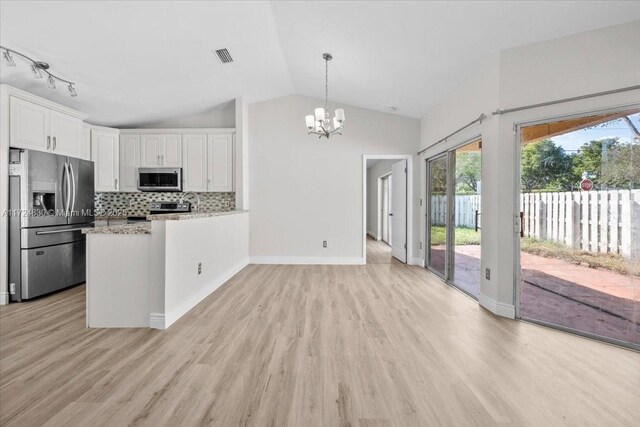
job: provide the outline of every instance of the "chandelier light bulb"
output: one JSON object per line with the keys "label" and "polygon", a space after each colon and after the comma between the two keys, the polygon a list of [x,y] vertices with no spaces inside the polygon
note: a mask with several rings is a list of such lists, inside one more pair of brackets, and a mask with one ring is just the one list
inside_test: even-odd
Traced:
{"label": "chandelier light bulb", "polygon": [[312,129],[314,128],[315,124],[315,120],[313,115],[307,115],[305,118],[307,128],[311,130]]}
{"label": "chandelier light bulb", "polygon": [[340,126],[340,125],[339,121],[337,117],[334,117],[333,119],[333,123],[334,129],[338,129]]}
{"label": "chandelier light bulb", "polygon": [[315,119],[318,121],[323,122],[325,119],[325,113],[324,108],[319,107],[321,108],[315,108]]}
{"label": "chandelier light bulb", "polygon": [[339,122],[343,122],[345,119],[344,109],[340,108],[335,110],[335,117]]}

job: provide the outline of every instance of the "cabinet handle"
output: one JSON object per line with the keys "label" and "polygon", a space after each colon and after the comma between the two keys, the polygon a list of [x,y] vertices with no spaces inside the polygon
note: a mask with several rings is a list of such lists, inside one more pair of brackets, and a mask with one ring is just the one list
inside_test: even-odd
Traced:
{"label": "cabinet handle", "polygon": [[117,177],[114,181],[115,185],[115,189],[118,190],[118,181]]}
{"label": "cabinet handle", "polygon": [[53,140],[53,150],[57,149],[56,148],[56,138],[54,135]]}
{"label": "cabinet handle", "polygon": [[51,143],[51,137],[49,136],[47,136],[47,149],[50,149]]}

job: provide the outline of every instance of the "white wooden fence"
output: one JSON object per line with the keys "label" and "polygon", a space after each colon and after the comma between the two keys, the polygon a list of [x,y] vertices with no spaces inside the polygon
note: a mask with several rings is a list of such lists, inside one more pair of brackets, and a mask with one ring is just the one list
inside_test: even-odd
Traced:
{"label": "white wooden fence", "polygon": [[[640,189],[601,191],[541,193],[525,193],[521,195],[520,208],[522,215],[524,236],[544,240],[550,240],[561,243],[572,248],[594,253],[610,253],[619,254],[629,257],[640,257]],[[475,211],[480,209],[480,196],[479,195],[455,196],[455,226],[473,228],[475,224]],[[431,218],[433,224],[444,225],[446,214],[446,196],[434,196],[431,201]]]}

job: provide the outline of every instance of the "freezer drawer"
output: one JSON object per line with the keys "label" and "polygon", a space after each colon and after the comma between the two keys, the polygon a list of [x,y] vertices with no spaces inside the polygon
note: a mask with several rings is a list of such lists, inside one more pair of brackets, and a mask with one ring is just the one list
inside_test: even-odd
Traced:
{"label": "freezer drawer", "polygon": [[80,225],[70,225],[51,227],[25,228],[21,229],[21,248],[25,249],[56,245],[86,240],[86,236],[82,232],[82,228],[92,226],[92,224],[84,224]]}
{"label": "freezer drawer", "polygon": [[86,275],[86,242],[82,241],[60,245],[38,248],[21,250],[21,299],[29,299],[65,288],[85,281]]}

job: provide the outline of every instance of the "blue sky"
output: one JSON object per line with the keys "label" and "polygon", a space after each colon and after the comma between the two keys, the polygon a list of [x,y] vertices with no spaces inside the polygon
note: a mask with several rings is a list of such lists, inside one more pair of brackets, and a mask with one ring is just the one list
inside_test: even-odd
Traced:
{"label": "blue sky", "polygon": [[[624,120],[620,119],[614,121],[606,127],[591,129],[584,129],[571,132],[550,138],[555,144],[563,147],[566,152],[575,152],[580,146],[589,141],[612,137],[619,137],[621,142],[633,142],[634,135]],[[629,116],[637,129],[640,129],[640,112]]]}

